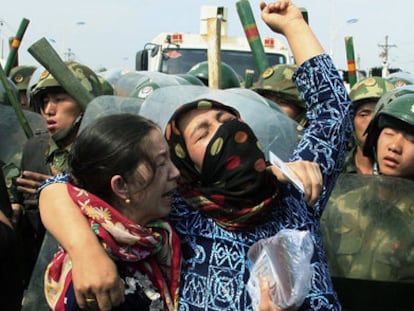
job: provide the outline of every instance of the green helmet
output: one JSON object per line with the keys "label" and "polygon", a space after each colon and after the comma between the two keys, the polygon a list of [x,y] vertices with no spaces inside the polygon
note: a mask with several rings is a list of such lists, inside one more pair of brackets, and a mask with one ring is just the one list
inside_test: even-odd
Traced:
{"label": "green helmet", "polygon": [[251,89],[260,94],[264,96],[267,94],[273,94],[278,97],[282,98],[288,101],[299,108],[304,109],[305,107],[305,103],[301,97],[299,92],[297,88],[292,79],[293,74],[297,71],[297,65],[285,64],[279,64],[266,69],[263,73],[258,80]]}
{"label": "green helmet", "polygon": [[378,138],[382,129],[386,127],[392,127],[405,130],[410,133],[414,133],[414,89],[401,94],[398,96],[389,96],[389,94],[385,94],[378,102],[376,112],[373,118],[366,129],[367,136],[363,151],[365,155],[375,159],[375,149]]}
{"label": "green helmet", "polygon": [[375,102],[379,100],[381,96],[390,91],[394,89],[394,85],[384,78],[378,77],[369,77],[358,82],[351,88],[350,93],[350,97],[353,103],[355,109],[360,105],[366,101],[370,100]]}
{"label": "green helmet", "polygon": [[205,84],[198,78],[193,75],[188,73],[183,73],[185,74],[176,74],[176,76],[177,76],[184,79],[190,83],[191,85],[195,85],[204,86]]}
{"label": "green helmet", "polygon": [[110,82],[102,76],[98,75],[99,82],[101,83],[102,91],[102,95],[114,95],[114,89]]}
{"label": "green helmet", "polygon": [[36,67],[35,66],[27,65],[20,65],[22,66],[18,66],[14,67],[10,70],[9,77],[15,84],[17,87],[18,91],[23,91],[27,89],[29,82],[30,79],[33,73],[36,69]]}
{"label": "green helmet", "polygon": [[[81,83],[90,94],[94,97],[102,95],[103,91],[102,86],[96,73],[86,66],[77,62],[71,61],[65,63],[69,69]],[[46,70],[41,74],[39,81],[33,89],[31,93],[31,99],[35,107],[41,107],[42,103],[42,98],[46,91],[57,90],[62,89],[62,88],[58,81]]]}
{"label": "green helmet", "polygon": [[381,109],[382,109],[383,106],[388,104],[395,100],[398,97],[408,94],[414,94],[414,85],[405,85],[394,89],[386,93],[380,98],[375,107],[375,112],[376,112]]}
{"label": "green helmet", "polygon": [[411,85],[414,84],[414,78],[410,73],[404,72],[395,72],[386,77],[387,80],[393,84],[396,88],[407,85]]}
{"label": "green helmet", "polygon": [[[8,96],[5,88],[2,82],[0,82],[0,104],[11,106],[11,103]],[[18,101],[19,92],[16,86],[12,81],[10,78],[7,78],[8,83],[11,88],[12,92],[15,97],[16,100]]]}
{"label": "green helmet", "polygon": [[182,77],[175,75],[158,72],[142,72],[142,77],[141,75],[136,83],[135,89],[128,96],[133,97],[144,99],[153,93],[156,89],[164,87],[180,85],[191,85],[192,83]]}
{"label": "green helmet", "polygon": [[[240,87],[241,83],[241,79],[237,73],[232,67],[225,63],[221,61],[221,74],[220,89],[236,88]],[[208,86],[208,61],[203,61],[193,66],[187,73],[196,77],[202,81],[204,85]]]}

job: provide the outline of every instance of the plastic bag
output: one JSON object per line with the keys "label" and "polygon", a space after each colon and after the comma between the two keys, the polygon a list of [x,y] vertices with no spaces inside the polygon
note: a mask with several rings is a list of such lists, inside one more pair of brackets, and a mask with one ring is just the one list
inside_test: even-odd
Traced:
{"label": "plastic bag", "polygon": [[266,277],[269,279],[271,301],[277,306],[282,309],[294,306],[300,306],[309,292],[311,287],[311,281],[314,271],[311,263],[314,247],[309,232],[290,229],[283,229],[274,236],[270,238],[261,240],[253,244],[248,252],[248,257],[251,262],[250,275],[247,285],[247,289],[252,299],[252,305],[254,310],[258,310],[260,295],[260,291],[259,278]]}

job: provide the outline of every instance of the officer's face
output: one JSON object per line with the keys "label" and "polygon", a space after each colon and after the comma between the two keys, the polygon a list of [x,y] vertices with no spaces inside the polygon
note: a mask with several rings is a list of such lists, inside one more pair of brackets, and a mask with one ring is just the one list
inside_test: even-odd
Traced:
{"label": "officer's face", "polygon": [[354,126],[356,137],[361,144],[362,147],[365,142],[367,136],[363,134],[365,131],[374,114],[375,106],[376,102],[366,102],[368,103],[361,104],[357,109],[355,113],[354,122]]}
{"label": "officer's face", "polygon": [[379,166],[380,172],[385,175],[414,179],[414,135],[407,133],[407,132],[387,127],[382,130],[379,136],[377,144],[377,159]]}
{"label": "officer's face", "polygon": [[265,97],[271,100],[280,106],[285,113],[293,120],[297,120],[295,119],[301,114],[303,110],[291,102],[274,94],[270,93],[266,93]]}
{"label": "officer's face", "polygon": [[72,97],[66,93],[62,92],[56,93],[46,93],[43,98],[41,110],[41,114],[45,119],[47,123],[47,128],[52,137],[56,135],[62,131],[70,129],[74,123],[76,119],[82,112],[80,107]]}

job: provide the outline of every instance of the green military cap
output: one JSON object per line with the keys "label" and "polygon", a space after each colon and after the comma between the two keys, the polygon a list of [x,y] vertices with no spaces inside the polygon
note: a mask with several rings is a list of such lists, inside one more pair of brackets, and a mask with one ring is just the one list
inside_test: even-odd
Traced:
{"label": "green military cap", "polygon": [[26,90],[28,86],[30,78],[35,70],[36,70],[36,66],[26,65],[22,65],[14,67],[10,70],[9,77],[13,82],[16,86],[19,91],[22,90]]}
{"label": "green military cap", "polygon": [[257,82],[253,86],[251,89],[264,96],[267,93],[273,93],[274,95],[284,99],[301,108],[305,108],[305,103],[301,97],[299,92],[297,88],[292,79],[293,76],[297,69],[297,66],[292,64],[277,64],[265,70],[262,74]]}
{"label": "green military cap", "polygon": [[367,100],[371,100],[376,101],[383,95],[389,91],[393,90],[394,88],[393,84],[384,78],[378,77],[369,77],[358,82],[352,87],[349,94],[352,101],[355,109],[361,104]]}

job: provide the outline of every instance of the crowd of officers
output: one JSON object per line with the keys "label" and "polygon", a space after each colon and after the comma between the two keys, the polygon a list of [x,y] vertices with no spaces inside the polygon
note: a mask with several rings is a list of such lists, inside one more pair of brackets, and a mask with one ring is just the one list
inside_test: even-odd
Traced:
{"label": "crowd of officers", "polygon": [[[40,114],[45,119],[46,128],[27,140],[18,159],[20,163],[2,163],[0,225],[0,293],[7,301],[0,301],[1,310],[19,310],[41,247],[45,231],[40,219],[37,203],[36,188],[51,175],[68,172],[67,156],[80,126],[84,110],[46,69],[23,65],[14,67],[9,74],[9,82],[19,100],[21,109]],[[326,249],[333,276],[397,282],[404,280],[412,280],[414,273],[414,260],[411,247],[413,229],[408,224],[412,222],[412,205],[409,201],[410,193],[406,193],[404,198],[394,198],[388,189],[379,189],[377,184],[372,190],[365,184],[349,191],[341,190],[334,192],[322,218]],[[414,86],[409,74],[400,75],[396,73],[388,77],[364,77],[349,89],[355,110],[354,125],[354,140],[349,142],[349,153],[343,168],[343,175],[366,176],[370,178],[390,176],[404,179],[409,186],[414,177]],[[292,80],[296,65],[278,64],[267,69],[251,89],[282,109],[296,123],[299,135],[308,126],[305,104]],[[118,95],[115,80],[110,81],[83,64],[67,61],[67,66],[93,97],[104,95]],[[193,68],[187,73],[176,76],[185,84],[208,85],[208,69],[205,62]],[[389,219],[389,224],[385,223],[376,228],[381,235],[373,236],[370,219],[374,219],[375,210],[381,207],[380,202],[392,202],[393,209],[380,220],[375,218],[376,223]],[[241,80],[233,70],[224,64],[221,89],[243,87]],[[151,79],[126,96],[145,97],[161,85]],[[0,101],[3,106],[10,106],[4,86],[0,85]],[[357,202],[367,202],[367,197],[378,206],[365,211]],[[58,125],[52,118],[60,108],[60,116],[67,119]]]}

